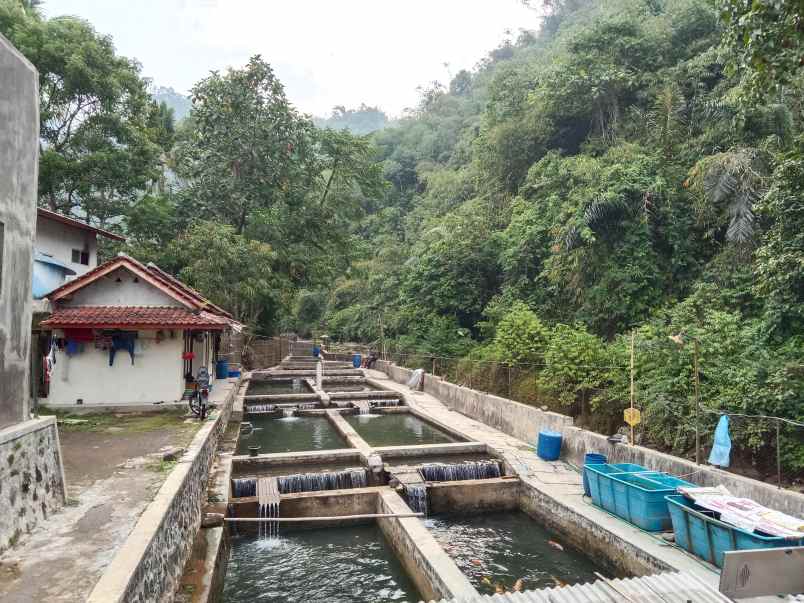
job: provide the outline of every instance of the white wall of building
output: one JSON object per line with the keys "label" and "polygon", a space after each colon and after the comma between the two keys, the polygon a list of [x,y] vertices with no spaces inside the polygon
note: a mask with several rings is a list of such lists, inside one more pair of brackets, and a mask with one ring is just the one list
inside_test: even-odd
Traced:
{"label": "white wall of building", "polygon": [[[50,384],[49,397],[41,402],[50,406],[75,405],[78,399],[82,399],[84,405],[127,404],[150,404],[161,401],[171,402],[180,400],[184,391],[183,366],[183,333],[174,329],[174,338],[166,338],[157,344],[155,331],[140,331],[133,366],[128,351],[117,350],[113,366],[109,366],[109,351],[96,350],[93,343],[85,343],[83,353],[68,357],[64,351],[56,351],[56,362]],[[64,334],[57,330],[53,335],[60,338]]]}
{"label": "white wall of building", "polygon": [[[76,273],[80,275],[97,266],[97,241],[95,233],[70,226],[47,218],[39,217],[37,221],[35,244],[35,248],[70,266]],[[72,262],[72,249],[89,251],[89,261],[88,265]]]}
{"label": "white wall of building", "polygon": [[184,307],[181,303],[144,281],[135,282],[136,276],[127,269],[123,268],[118,269],[75,292],[70,300],[61,302],[64,307],[85,306],[98,306],[102,305],[113,306],[151,306]]}

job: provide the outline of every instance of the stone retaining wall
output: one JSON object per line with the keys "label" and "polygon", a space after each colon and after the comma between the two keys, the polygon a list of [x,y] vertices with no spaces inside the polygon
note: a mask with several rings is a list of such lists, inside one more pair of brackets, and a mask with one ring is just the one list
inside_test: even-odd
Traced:
{"label": "stone retaining wall", "polygon": [[[753,499],[762,505],[804,518],[804,495],[706,465],[697,466],[694,462],[644,447],[608,443],[607,436],[575,427],[571,417],[552,412],[546,412],[531,406],[450,383],[430,374],[425,374],[423,386],[425,392],[439,399],[449,408],[535,446],[539,431],[546,430],[561,432],[563,436],[562,457],[581,467],[586,451],[606,454],[610,462],[629,462],[642,465],[652,470],[663,471],[679,476],[701,485],[724,485],[735,495]],[[377,368],[399,383],[406,383],[413,371],[386,361],[377,361]]]}
{"label": "stone retaining wall", "polygon": [[193,542],[201,521],[202,507],[206,502],[207,485],[217,445],[226,428],[239,383],[231,383],[216,416],[199,430],[185,454],[173,470],[141,517],[88,598],[88,603],[150,603],[171,601],[181,578],[184,565],[191,553]]}
{"label": "stone retaining wall", "polygon": [[66,503],[66,487],[62,464],[57,426],[55,417],[44,417],[23,422],[0,430],[0,518],[0,553],[14,544],[21,535],[29,532],[38,524],[48,519],[50,515],[61,508]]}

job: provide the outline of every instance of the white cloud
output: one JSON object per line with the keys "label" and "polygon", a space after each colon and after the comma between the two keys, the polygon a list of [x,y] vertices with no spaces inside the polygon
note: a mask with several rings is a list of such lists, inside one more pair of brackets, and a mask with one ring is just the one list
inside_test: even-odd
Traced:
{"label": "white cloud", "polygon": [[210,70],[242,65],[251,55],[260,54],[273,65],[285,84],[291,99],[303,111],[324,115],[336,104],[355,106],[362,102],[378,106],[395,115],[417,102],[416,87],[437,80],[447,83],[449,73],[471,67],[504,39],[506,30],[535,29],[539,18],[517,0],[411,0],[393,2],[381,0],[136,0],[48,0],[45,6],[47,15],[72,14],[88,19],[100,32],[113,36],[119,53],[137,58],[143,64],[143,73],[160,85],[172,86],[184,93]]}

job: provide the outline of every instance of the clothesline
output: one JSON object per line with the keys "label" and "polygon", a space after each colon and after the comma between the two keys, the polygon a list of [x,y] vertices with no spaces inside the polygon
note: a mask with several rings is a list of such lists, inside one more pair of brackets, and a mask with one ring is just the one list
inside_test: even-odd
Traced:
{"label": "clothesline", "polygon": [[773,420],[783,422],[798,427],[804,427],[804,423],[780,417],[764,415],[752,415],[739,413],[735,413],[719,410],[714,410],[705,408],[701,408],[701,411],[711,414],[724,415],[731,417],[751,418],[758,419]]}

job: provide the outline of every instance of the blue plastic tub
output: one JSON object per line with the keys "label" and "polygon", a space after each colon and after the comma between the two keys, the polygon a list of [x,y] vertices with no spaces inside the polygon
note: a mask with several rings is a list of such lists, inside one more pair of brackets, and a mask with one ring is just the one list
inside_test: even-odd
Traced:
{"label": "blue plastic tub", "polygon": [[540,431],[538,435],[537,450],[537,455],[542,459],[548,461],[554,461],[559,459],[561,450],[562,440],[562,434],[556,432],[546,431]]}
{"label": "blue plastic tub", "polygon": [[[592,464],[607,464],[607,459],[606,455],[595,453],[585,453],[584,466]],[[586,471],[582,469],[582,478],[584,493],[587,496],[591,496],[591,493],[587,476]]]}
{"label": "blue plastic tub", "polygon": [[668,531],[672,529],[672,525],[665,497],[676,493],[677,486],[695,486],[690,483],[670,475],[659,472],[641,472],[635,473],[615,474],[611,475],[615,512],[621,518],[647,531]]}
{"label": "blue plastic tub", "polygon": [[599,464],[587,465],[583,468],[588,481],[591,495],[594,504],[607,510],[612,513],[616,513],[614,499],[613,484],[610,475],[624,473],[643,472],[647,470],[639,465],[628,463],[622,463],[618,464]]}
{"label": "blue plastic tub", "polygon": [[679,546],[722,569],[723,563],[723,554],[728,551],[804,546],[804,539],[787,539],[782,537],[768,536],[745,530],[719,520],[718,514],[703,508],[681,495],[670,495],[665,497],[667,502],[676,542]]}
{"label": "blue plastic tub", "polygon": [[229,370],[228,373],[228,377],[231,378],[236,378],[241,376],[241,372],[238,368],[238,370]]}
{"label": "blue plastic tub", "polygon": [[362,358],[361,354],[357,353],[354,353],[352,357],[352,363],[354,368],[360,368],[362,363]]}

